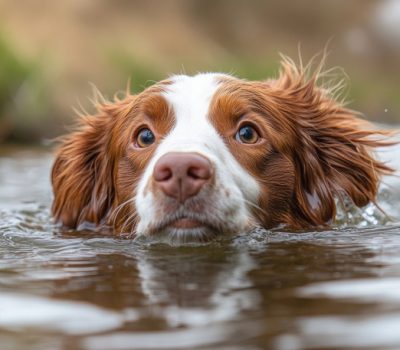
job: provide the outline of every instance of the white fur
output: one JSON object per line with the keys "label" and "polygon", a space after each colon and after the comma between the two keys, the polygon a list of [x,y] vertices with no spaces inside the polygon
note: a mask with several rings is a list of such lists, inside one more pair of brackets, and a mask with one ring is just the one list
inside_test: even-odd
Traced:
{"label": "white fur", "polygon": [[[215,190],[207,199],[210,204],[210,213],[203,213],[217,216],[230,231],[236,228],[240,230],[245,228],[249,221],[249,210],[247,202],[256,202],[259,194],[259,184],[243,168],[232,155],[221,137],[211,123],[208,116],[211,99],[218,89],[220,74],[201,74],[191,77],[183,75],[174,76],[163,95],[174,111],[176,122],[172,130],[161,142],[144,172],[143,176],[139,182],[136,200],[136,206],[139,219],[137,230],[137,235],[146,235],[148,227],[162,218],[157,218],[156,195],[148,190],[145,195],[145,189],[151,178],[155,164],[162,155],[171,152],[196,152],[208,158],[215,169],[216,183]],[[229,189],[229,196],[227,196],[225,189]]]}

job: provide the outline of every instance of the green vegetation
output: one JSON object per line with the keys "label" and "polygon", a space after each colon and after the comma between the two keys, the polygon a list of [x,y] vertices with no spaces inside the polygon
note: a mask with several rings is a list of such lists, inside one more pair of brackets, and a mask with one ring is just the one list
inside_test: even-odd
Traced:
{"label": "green vegetation", "polygon": [[47,128],[41,123],[48,118],[49,110],[49,105],[45,97],[46,93],[45,83],[42,76],[39,62],[30,62],[21,58],[12,47],[10,44],[0,37],[0,142],[5,140],[24,141],[32,141],[37,139],[42,136],[42,132]]}

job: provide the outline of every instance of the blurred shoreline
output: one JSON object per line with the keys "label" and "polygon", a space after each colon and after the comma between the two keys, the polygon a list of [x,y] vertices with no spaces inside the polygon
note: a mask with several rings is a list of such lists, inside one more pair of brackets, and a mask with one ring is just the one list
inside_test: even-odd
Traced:
{"label": "blurred shoreline", "polygon": [[199,71],[223,71],[248,79],[268,79],[278,75],[280,51],[298,61],[299,45],[304,63],[328,46],[329,55],[326,68],[341,67],[336,69],[347,80],[346,97],[349,107],[363,112],[367,119],[381,123],[400,123],[400,25],[400,2],[393,0],[355,0],[350,2],[342,0],[328,0],[321,2],[306,0],[295,2],[284,0],[277,3],[273,1],[217,0],[116,1],[106,0],[81,0],[41,1],[27,0],[22,3],[9,0],[0,0],[0,143],[40,143],[64,133],[77,119],[72,108],[81,105],[90,112],[94,111],[89,100],[92,91],[89,83],[94,83],[105,96],[111,99],[114,94],[125,89],[127,82],[131,78],[132,92],[138,92],[152,83],[174,73],[194,74]]}

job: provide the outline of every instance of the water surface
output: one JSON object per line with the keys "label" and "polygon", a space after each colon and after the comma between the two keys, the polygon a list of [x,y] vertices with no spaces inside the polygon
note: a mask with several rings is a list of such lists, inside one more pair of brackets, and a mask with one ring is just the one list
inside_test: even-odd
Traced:
{"label": "water surface", "polygon": [[[388,179],[381,193],[380,205],[394,218],[389,220],[373,207],[342,213],[338,226],[329,231],[311,232],[257,231],[198,246],[173,247],[163,244],[153,244],[86,233],[61,232],[52,223],[49,213],[52,195],[48,177],[53,156],[47,151],[23,148],[0,149],[0,350],[28,350],[80,349],[85,350],[142,349],[276,349],[280,350],[315,349],[400,349],[400,182],[397,178]],[[400,151],[387,153],[390,158],[400,160]]]}

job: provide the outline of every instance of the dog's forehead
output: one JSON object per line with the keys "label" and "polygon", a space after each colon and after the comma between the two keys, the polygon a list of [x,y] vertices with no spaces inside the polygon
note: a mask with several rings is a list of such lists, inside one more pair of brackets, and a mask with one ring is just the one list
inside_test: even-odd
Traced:
{"label": "dog's forehead", "polygon": [[164,89],[162,95],[170,106],[173,112],[175,121],[173,129],[164,139],[158,150],[159,154],[173,150],[176,151],[193,151],[203,153],[212,148],[214,154],[220,153],[220,149],[223,142],[217,131],[210,121],[209,114],[212,98],[227,79],[234,79],[226,75],[217,73],[202,73],[194,76],[178,75],[172,77],[169,84]]}
{"label": "dog's forehead", "polygon": [[194,76],[178,75],[171,77],[171,82],[166,88],[163,93],[164,98],[166,99],[173,109],[177,120],[177,126],[180,124],[192,124],[193,126],[198,125],[207,118],[208,112],[212,98],[221,86],[227,80],[235,79],[228,75],[220,73],[201,73]]}

